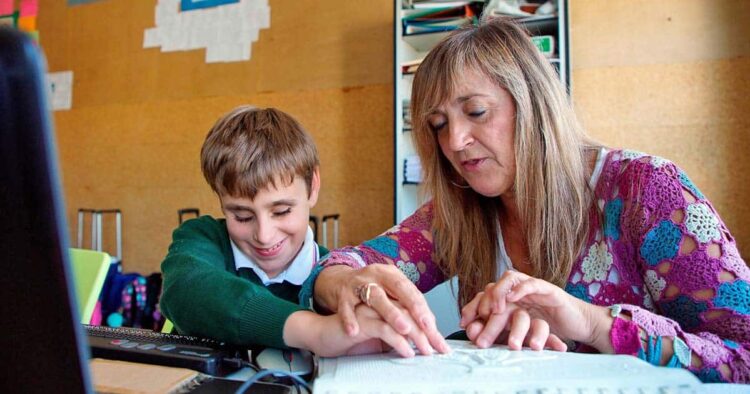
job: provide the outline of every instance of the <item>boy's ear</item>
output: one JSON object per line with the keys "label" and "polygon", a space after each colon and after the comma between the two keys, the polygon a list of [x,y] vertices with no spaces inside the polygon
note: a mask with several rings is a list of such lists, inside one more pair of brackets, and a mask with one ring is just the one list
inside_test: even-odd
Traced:
{"label": "boy's ear", "polygon": [[312,207],[316,205],[318,198],[321,184],[319,167],[316,167],[313,174],[308,201],[309,201],[310,207]]}

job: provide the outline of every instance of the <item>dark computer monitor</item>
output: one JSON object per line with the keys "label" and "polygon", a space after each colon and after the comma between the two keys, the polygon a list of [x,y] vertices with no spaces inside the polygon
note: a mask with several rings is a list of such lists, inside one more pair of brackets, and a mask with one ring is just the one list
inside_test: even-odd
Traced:
{"label": "dark computer monitor", "polygon": [[2,265],[0,276],[0,310],[2,314],[0,336],[0,392],[47,393],[76,393],[92,391],[87,367],[88,349],[85,344],[75,302],[68,252],[68,241],[51,119],[44,80],[45,62],[39,48],[24,34],[13,29],[0,27],[0,258]]}

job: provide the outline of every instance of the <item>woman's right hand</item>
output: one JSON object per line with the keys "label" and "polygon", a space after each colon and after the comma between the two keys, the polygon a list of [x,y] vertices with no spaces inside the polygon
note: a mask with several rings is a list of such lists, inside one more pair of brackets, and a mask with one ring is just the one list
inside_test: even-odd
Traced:
{"label": "woman's right hand", "polygon": [[412,339],[422,354],[431,354],[433,349],[445,354],[451,350],[437,328],[435,318],[422,294],[410,280],[396,266],[383,264],[373,264],[356,270],[344,265],[328,267],[321,272],[315,284],[315,299],[322,306],[335,312],[340,316],[345,332],[351,336],[359,335],[360,327],[355,312],[355,307],[363,302],[357,290],[369,285],[369,306],[398,333]]}

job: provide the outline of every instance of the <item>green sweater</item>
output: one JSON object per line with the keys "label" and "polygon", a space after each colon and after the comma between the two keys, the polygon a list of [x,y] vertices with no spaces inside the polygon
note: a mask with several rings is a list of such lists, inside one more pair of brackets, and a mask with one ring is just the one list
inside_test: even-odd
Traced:
{"label": "green sweater", "polygon": [[[160,307],[163,314],[173,322],[177,331],[183,334],[207,337],[233,344],[251,346],[255,345],[286,348],[283,338],[283,328],[287,318],[293,313],[304,309],[297,303],[300,287],[287,282],[265,286],[251,269],[236,270],[231,244],[224,219],[215,219],[209,216],[187,221],[173,232],[173,241],[161,266],[163,277],[163,291],[160,301]],[[324,256],[329,251],[319,246],[320,256]]]}

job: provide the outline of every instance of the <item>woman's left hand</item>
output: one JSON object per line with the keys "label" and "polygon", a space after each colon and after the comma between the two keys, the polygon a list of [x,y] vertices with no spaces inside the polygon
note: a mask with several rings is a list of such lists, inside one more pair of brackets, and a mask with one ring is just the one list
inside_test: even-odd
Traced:
{"label": "woman's left hand", "polygon": [[[562,289],[546,281],[515,271],[507,271],[498,282],[488,284],[483,292],[478,293],[476,297],[462,309],[461,327],[468,327],[480,325],[482,329],[475,333],[476,343],[492,342],[503,332],[504,324],[490,322],[508,322],[519,307],[527,311],[532,319],[541,319],[547,323],[551,332],[563,339],[567,339],[587,344],[596,348],[602,352],[611,352],[611,344],[608,336],[612,321],[606,308],[589,304],[568,294]],[[511,336],[508,342],[520,340]]]}

